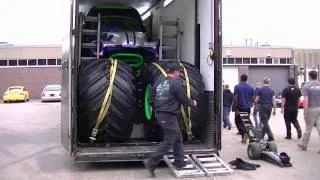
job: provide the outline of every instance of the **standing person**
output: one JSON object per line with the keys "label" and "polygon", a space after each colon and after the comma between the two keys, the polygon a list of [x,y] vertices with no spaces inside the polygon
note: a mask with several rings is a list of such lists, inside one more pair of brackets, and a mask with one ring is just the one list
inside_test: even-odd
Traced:
{"label": "standing person", "polygon": [[293,78],[289,78],[288,81],[289,86],[285,88],[282,92],[282,100],[281,109],[282,107],[281,113],[284,113],[284,118],[286,126],[287,132],[285,139],[292,139],[291,132],[291,123],[293,124],[297,131],[297,135],[299,140],[302,136],[301,128],[297,119],[299,102],[301,96],[301,92],[299,88],[295,86],[295,79]]}
{"label": "standing person", "polygon": [[[260,119],[258,119],[259,105],[260,104],[256,104],[255,103],[253,112],[253,116],[255,123],[255,128],[258,129],[262,129],[262,124]],[[262,86],[261,82],[257,82],[257,86],[255,90],[255,98],[257,95],[259,90]]]}
{"label": "standing person", "polygon": [[[298,144],[298,147],[302,150],[307,150],[307,146],[310,138],[310,135],[314,124],[316,122],[319,135],[320,137],[320,119],[319,121],[320,115],[320,84],[317,80],[317,71],[312,70],[308,73],[309,77],[310,83],[304,86],[304,92],[303,90],[304,96],[304,116],[306,127],[306,129],[303,135],[302,142]],[[320,154],[320,149],[319,152]]]}
{"label": "standing person", "polygon": [[233,111],[235,112],[235,123],[242,138],[242,143],[244,144],[247,142],[248,136],[241,118],[239,112],[246,112],[250,115],[250,110],[253,104],[254,96],[254,89],[248,84],[247,83],[248,76],[246,74],[242,74],[244,75],[241,75],[240,80],[241,82],[237,85],[235,86],[234,91]]}
{"label": "standing person", "polygon": [[269,80],[270,79],[267,78],[263,79],[263,85],[259,91],[255,99],[255,104],[260,104],[260,108],[259,112],[260,120],[263,124],[263,138],[266,132],[268,136],[267,142],[268,141],[274,141],[274,137],[268,122],[271,116],[272,111],[272,107],[274,108],[273,115],[276,115],[276,105],[275,94],[273,90],[269,87]]}
{"label": "standing person", "polygon": [[224,128],[228,128],[228,130],[231,130],[232,124],[231,126],[230,117],[230,113],[233,101],[233,93],[230,91],[228,83],[224,85],[223,98],[223,126]]}
{"label": "standing person", "polygon": [[156,118],[158,123],[162,129],[163,133],[163,141],[158,148],[148,159],[144,161],[145,168],[148,170],[152,177],[156,176],[155,175],[154,171],[156,167],[160,163],[163,156],[166,153],[173,147],[175,162],[174,160],[174,164],[177,168],[181,168],[185,166],[183,144],[183,139],[179,125],[177,117],[179,113],[180,108],[181,104],[194,107],[196,106],[196,101],[188,98],[182,84],[179,80],[180,67],[178,63],[174,62],[169,64],[166,70],[168,77],[160,83],[156,82],[155,87],[152,94],[154,94],[153,100]]}

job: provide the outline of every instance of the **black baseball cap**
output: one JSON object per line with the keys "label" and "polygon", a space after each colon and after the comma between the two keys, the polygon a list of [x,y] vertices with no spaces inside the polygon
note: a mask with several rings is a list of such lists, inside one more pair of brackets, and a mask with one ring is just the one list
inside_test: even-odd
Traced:
{"label": "black baseball cap", "polygon": [[169,63],[168,63],[165,69],[165,71],[171,73],[169,72],[173,72],[177,70],[180,71],[180,66],[178,62],[171,62]]}

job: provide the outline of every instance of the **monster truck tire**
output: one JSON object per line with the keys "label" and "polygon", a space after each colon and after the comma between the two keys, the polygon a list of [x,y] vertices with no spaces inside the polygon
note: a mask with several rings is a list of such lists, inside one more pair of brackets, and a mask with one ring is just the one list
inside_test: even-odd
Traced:
{"label": "monster truck tire", "polygon": [[[205,114],[205,109],[204,107],[206,99],[205,98],[205,87],[203,82],[202,77],[198,69],[194,66],[186,62],[182,62],[187,71],[190,82],[191,98],[197,101],[197,107],[193,108],[191,114],[192,130],[193,134],[196,138],[200,138],[203,132],[204,127],[206,118],[203,118],[203,114]],[[161,77],[160,81],[165,78],[161,72],[153,65],[149,64],[144,74],[145,78],[145,83],[153,85]],[[187,134],[186,134],[184,121],[181,112],[179,116],[179,121],[182,132],[185,140],[187,139]],[[183,80],[184,88],[186,88],[185,74],[183,68],[181,68],[180,77]],[[170,61],[159,61],[158,63],[164,70]],[[148,132],[152,132],[156,134],[148,136],[155,137],[159,137],[159,132],[156,130],[151,130],[149,129]],[[150,125],[150,123],[147,123],[149,128],[159,129],[159,127],[155,125]],[[152,121],[155,121],[153,116]]]}
{"label": "monster truck tire", "polygon": [[[108,142],[120,142],[129,139],[132,131],[132,124],[131,120],[135,111],[136,102],[135,95],[134,75],[130,67],[122,62],[118,61],[117,69],[112,92],[111,104],[107,114],[100,126],[97,134],[95,142],[99,143]],[[77,101],[78,109],[78,119],[77,123],[79,140],[84,143],[88,142],[91,135],[92,130],[95,125],[98,116],[107,90],[109,85],[110,75],[110,68],[111,64],[110,60],[96,60],[91,62],[86,62],[86,64],[82,64],[79,69],[77,88],[78,90],[78,97]]]}

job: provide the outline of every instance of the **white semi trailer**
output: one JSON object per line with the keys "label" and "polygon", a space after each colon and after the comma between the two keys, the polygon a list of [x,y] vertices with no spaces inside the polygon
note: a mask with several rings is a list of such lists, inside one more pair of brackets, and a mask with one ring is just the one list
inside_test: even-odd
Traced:
{"label": "white semi trailer", "polygon": [[[80,97],[78,88],[84,86],[78,83],[82,76],[78,73],[82,71],[81,65],[106,58],[104,54],[112,51],[115,47],[119,48],[116,54],[107,55],[116,59],[129,56],[126,50],[135,48],[156,50],[152,62],[157,62],[173,60],[189,63],[194,68],[200,70],[205,88],[205,100],[201,106],[202,117],[198,117],[204,122],[201,132],[194,141],[187,141],[185,145],[185,152],[194,164],[195,169],[199,170],[198,174],[207,175],[215,171],[208,171],[201,164],[201,157],[208,158],[221,162],[217,155],[221,147],[221,127],[222,79],[221,46],[222,42],[221,23],[221,0],[175,0],[171,1],[165,0],[70,0],[69,22],[70,28],[66,37],[63,42],[62,59],[62,90],[61,131],[61,141],[63,146],[77,162],[103,162],[126,161],[141,161],[156,149],[161,140],[146,140],[141,124],[133,123],[128,138],[120,141],[103,141],[98,143],[94,141],[82,142],[79,136],[82,112],[87,109],[80,109],[79,101]],[[103,30],[103,24],[119,17],[125,19],[125,23],[117,24],[122,21],[111,21],[119,26],[128,28],[132,32],[111,30],[113,26]],[[142,58],[146,64],[147,53],[134,54],[134,63],[129,65],[134,68],[137,62],[139,64]],[[140,21],[132,8],[137,10],[144,19],[144,26],[133,25],[128,19]],[[230,170],[222,161],[220,166],[226,170],[220,172],[229,172]],[[97,39],[90,39],[90,35],[96,35]],[[170,154],[164,158],[169,162]],[[101,107],[103,98],[97,104]],[[111,115],[107,113],[106,122]],[[127,53],[120,53],[123,49]],[[123,109],[129,113],[129,109]]]}

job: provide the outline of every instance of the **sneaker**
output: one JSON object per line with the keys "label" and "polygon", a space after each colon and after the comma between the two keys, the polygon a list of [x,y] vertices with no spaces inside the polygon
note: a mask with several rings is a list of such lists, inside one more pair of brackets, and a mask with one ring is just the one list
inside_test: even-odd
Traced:
{"label": "sneaker", "polygon": [[231,127],[229,125],[228,130],[231,130]]}
{"label": "sneaker", "polygon": [[299,143],[298,146],[301,150],[306,151],[307,149],[307,147]]}
{"label": "sneaker", "polygon": [[285,139],[290,140],[293,138],[290,136],[286,136]]}
{"label": "sneaker", "polygon": [[300,139],[302,138],[302,133],[303,132],[299,131],[297,136],[299,140]]}
{"label": "sneaker", "polygon": [[174,163],[174,165],[177,169],[181,169],[187,166],[188,164],[188,163],[184,161],[184,163],[176,163],[178,164]]}
{"label": "sneaker", "polygon": [[151,177],[155,177],[155,173],[154,172],[155,168],[151,168],[148,162],[148,160],[144,160],[143,163],[145,167],[149,173]]}

